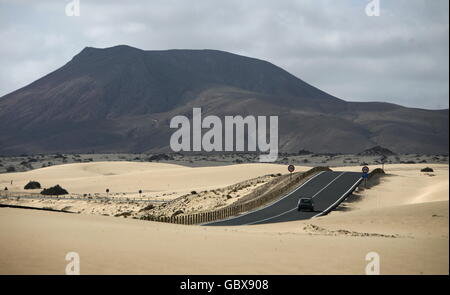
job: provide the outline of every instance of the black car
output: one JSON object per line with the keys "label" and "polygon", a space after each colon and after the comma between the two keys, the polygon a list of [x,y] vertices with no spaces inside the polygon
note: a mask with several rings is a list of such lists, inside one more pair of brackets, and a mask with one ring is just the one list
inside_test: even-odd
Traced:
{"label": "black car", "polygon": [[313,212],[314,210],[314,202],[312,198],[301,197],[298,202],[297,206],[297,210],[300,211],[309,211]]}

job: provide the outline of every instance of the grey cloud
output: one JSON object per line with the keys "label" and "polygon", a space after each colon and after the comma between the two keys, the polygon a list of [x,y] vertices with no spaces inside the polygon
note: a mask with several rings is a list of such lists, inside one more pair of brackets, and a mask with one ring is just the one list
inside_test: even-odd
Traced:
{"label": "grey cloud", "polygon": [[381,17],[367,17],[363,9],[369,1],[344,0],[284,1],[231,0],[227,1],[209,0],[184,1],[180,0],[124,1],[93,1],[81,0],[81,17],[67,17],[64,13],[65,4],[70,1],[41,1],[31,2],[27,1],[0,1],[0,56],[0,96],[27,84],[62,65],[86,46],[104,47],[125,44],[148,50],[179,48],[207,48],[223,50],[267,60],[286,69],[298,77],[342,99],[364,101],[387,101],[413,107],[434,108],[448,108],[449,79],[448,60],[449,45],[448,0],[423,1],[419,0],[381,0]]}

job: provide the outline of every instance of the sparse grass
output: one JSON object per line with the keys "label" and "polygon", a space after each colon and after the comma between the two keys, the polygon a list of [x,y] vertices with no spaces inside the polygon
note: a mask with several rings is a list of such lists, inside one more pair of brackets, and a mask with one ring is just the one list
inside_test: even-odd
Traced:
{"label": "sparse grass", "polygon": [[421,172],[434,172],[434,170],[433,169],[429,167],[424,167],[426,168],[421,169]]}
{"label": "sparse grass", "polygon": [[47,188],[41,191],[41,194],[44,195],[64,195],[68,194],[67,190],[58,185],[54,186],[50,188]]}
{"label": "sparse grass", "polygon": [[29,181],[24,187],[24,189],[39,189],[41,188],[41,184],[39,182],[35,181]]}

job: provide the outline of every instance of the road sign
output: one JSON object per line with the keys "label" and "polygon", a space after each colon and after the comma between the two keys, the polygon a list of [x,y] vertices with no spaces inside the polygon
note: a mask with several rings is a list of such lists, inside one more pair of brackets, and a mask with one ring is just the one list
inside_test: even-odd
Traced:
{"label": "road sign", "polygon": [[292,173],[295,169],[295,166],[291,164],[291,165],[288,166],[288,171]]}
{"label": "road sign", "polygon": [[369,171],[369,167],[365,166],[362,168],[362,172],[364,173],[368,173]]}
{"label": "road sign", "polygon": [[367,180],[369,176],[368,171],[369,173],[369,167],[365,166],[363,167],[362,168],[362,177],[364,180],[364,186],[367,187]]}

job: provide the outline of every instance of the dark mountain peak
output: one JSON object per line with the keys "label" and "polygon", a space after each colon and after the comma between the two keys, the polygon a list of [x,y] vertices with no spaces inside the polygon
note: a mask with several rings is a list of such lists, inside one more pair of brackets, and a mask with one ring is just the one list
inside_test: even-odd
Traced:
{"label": "dark mountain peak", "polygon": [[113,47],[101,48],[91,47],[89,46],[82,49],[79,53],[74,56],[72,60],[77,61],[83,61],[83,59],[101,58],[106,56],[119,58],[134,54],[140,53],[141,54],[146,51],[126,45],[118,45]]}
{"label": "dark mountain peak", "polygon": [[101,48],[94,47],[88,46],[83,49],[80,53],[87,52],[93,52],[97,53],[108,52],[121,52],[123,53],[130,52],[134,51],[145,52],[145,51],[138,48],[127,45],[116,45],[116,46]]}
{"label": "dark mountain peak", "polygon": [[143,50],[125,45],[104,48],[85,47],[69,62],[57,70],[14,92],[0,98],[0,153],[42,152],[76,150],[81,151],[124,151],[135,152],[167,148],[170,131],[168,123],[174,114],[186,113],[195,106],[203,107],[208,113],[220,116],[245,114],[278,115],[280,119],[280,151],[298,151],[299,147],[320,152],[357,152],[376,145],[383,145],[400,152],[440,152],[448,149],[448,111],[436,112],[410,109],[383,103],[352,103],[341,100],[312,86],[272,63],[262,60],[213,49],[199,49]]}

